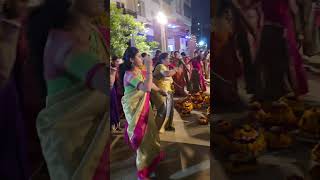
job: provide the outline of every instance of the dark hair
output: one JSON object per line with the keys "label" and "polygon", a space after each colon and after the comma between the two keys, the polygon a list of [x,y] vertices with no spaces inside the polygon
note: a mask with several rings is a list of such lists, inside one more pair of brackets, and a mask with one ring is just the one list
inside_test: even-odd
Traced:
{"label": "dark hair", "polygon": [[142,53],[141,55],[143,58],[147,56],[147,53],[143,52],[145,53]]}
{"label": "dark hair", "polygon": [[113,62],[117,60],[118,58],[118,56],[112,56],[112,59],[111,59]]}
{"label": "dark hair", "polygon": [[183,52],[182,51],[181,56],[186,56],[186,54],[187,53]]}
{"label": "dark hair", "polygon": [[157,67],[157,65],[162,64],[162,60],[163,60],[169,57],[169,54],[167,53],[164,53],[160,54],[160,55],[156,64],[154,67]]}
{"label": "dark hair", "polygon": [[154,55],[160,55],[161,54],[161,50],[156,50],[156,54]]}
{"label": "dark hair", "polygon": [[[123,82],[123,79],[126,71],[132,70],[132,64],[130,60],[131,58],[135,58],[135,57],[139,52],[139,50],[135,47],[131,47],[127,48],[125,52],[123,57],[124,63],[120,65],[120,78],[122,81]],[[121,84],[123,85],[123,83]]]}
{"label": "dark hair", "polygon": [[179,51],[174,51],[174,55],[177,53],[179,53]]}
{"label": "dark hair", "polygon": [[44,70],[43,65],[44,50],[49,32],[52,29],[63,29],[69,16],[69,9],[71,5],[70,0],[45,0],[44,3],[34,9],[31,13],[28,20],[27,32],[27,36],[30,49],[31,62],[35,66],[42,88],[46,90],[47,89],[43,73]]}

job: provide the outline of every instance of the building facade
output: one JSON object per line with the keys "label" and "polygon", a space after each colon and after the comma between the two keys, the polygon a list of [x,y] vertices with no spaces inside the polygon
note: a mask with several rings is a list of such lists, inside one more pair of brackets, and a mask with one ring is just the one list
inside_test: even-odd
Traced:
{"label": "building facade", "polygon": [[[153,40],[162,43],[161,39],[164,35],[166,50],[169,51],[183,51],[189,54],[195,50],[192,43],[196,43],[195,42],[190,35],[191,33],[192,14],[191,9],[191,0],[111,0],[111,2],[115,2],[119,8],[123,8],[125,13],[134,16],[136,19],[144,24],[146,29],[145,34],[149,42]],[[161,31],[161,26],[157,21],[156,17],[159,12],[163,13],[168,17],[168,22],[165,26],[165,32]]]}

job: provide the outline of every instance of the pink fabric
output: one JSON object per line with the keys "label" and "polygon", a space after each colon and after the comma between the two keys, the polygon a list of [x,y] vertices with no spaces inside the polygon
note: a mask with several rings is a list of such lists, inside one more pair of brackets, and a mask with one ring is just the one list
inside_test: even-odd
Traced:
{"label": "pink fabric", "polygon": [[107,144],[103,153],[100,159],[100,162],[92,179],[93,180],[109,180],[110,178],[109,156],[110,152],[110,143],[107,143]]}
{"label": "pink fabric", "polygon": [[198,59],[194,59],[192,62],[192,68],[198,71],[199,73],[200,79],[200,83],[202,90],[202,91],[206,91],[206,87],[204,75],[202,74],[204,74],[202,70],[201,61]]}
{"label": "pink fabric", "polygon": [[138,171],[138,174],[139,180],[148,179],[149,179],[151,172],[152,174],[155,170],[160,161],[162,161],[163,160],[165,156],[164,152],[161,151],[159,154],[153,161],[150,165],[150,166],[145,168],[145,169]]}

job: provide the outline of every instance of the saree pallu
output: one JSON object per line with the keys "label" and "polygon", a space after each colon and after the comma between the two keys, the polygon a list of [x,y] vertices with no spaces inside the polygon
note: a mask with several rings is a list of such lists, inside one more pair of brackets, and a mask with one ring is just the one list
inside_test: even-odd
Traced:
{"label": "saree pallu", "polygon": [[152,101],[155,105],[157,109],[157,112],[155,121],[159,130],[159,132],[163,133],[165,130],[166,129],[170,127],[173,127],[173,123],[174,107],[173,95],[172,93],[168,93],[168,96],[164,96],[157,92],[153,92],[152,90],[151,97]]}
{"label": "saree pallu", "polygon": [[160,140],[158,132],[156,125],[154,121],[154,117],[152,109],[150,103],[150,93],[148,93],[134,89],[134,90],[125,93],[122,99],[123,108],[127,122],[125,130],[125,135],[131,146],[135,150],[137,154],[136,160],[136,164],[138,171],[137,175],[140,179],[144,179],[149,177],[151,173],[155,171],[157,165],[164,157],[163,153],[160,150]]}
{"label": "saree pallu", "polygon": [[109,116],[107,109],[109,102],[108,98],[104,94],[97,91],[91,90],[81,83],[65,90],[60,91],[54,95],[47,96],[47,104],[45,109],[40,112],[37,121],[37,128],[43,151],[48,168],[51,180],[88,180],[92,179],[96,180],[105,179],[109,179],[108,170],[108,160],[109,144],[108,146],[109,137],[110,123],[108,122]]}

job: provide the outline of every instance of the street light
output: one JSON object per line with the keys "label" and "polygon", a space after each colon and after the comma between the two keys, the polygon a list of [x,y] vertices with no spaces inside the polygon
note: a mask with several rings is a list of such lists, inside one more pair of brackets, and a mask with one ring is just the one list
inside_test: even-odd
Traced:
{"label": "street light", "polygon": [[163,12],[159,12],[157,15],[157,17],[156,17],[159,24],[164,25],[166,25],[168,22],[168,20],[166,16]]}
{"label": "street light", "polygon": [[165,52],[166,52],[167,46],[165,33],[166,33],[165,29],[167,22],[168,24],[168,19],[166,15],[162,12],[159,12],[156,17],[157,20],[160,25],[161,29],[161,41],[162,51]]}

